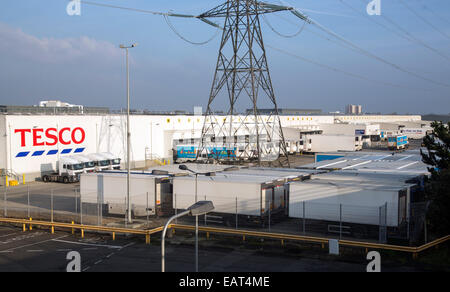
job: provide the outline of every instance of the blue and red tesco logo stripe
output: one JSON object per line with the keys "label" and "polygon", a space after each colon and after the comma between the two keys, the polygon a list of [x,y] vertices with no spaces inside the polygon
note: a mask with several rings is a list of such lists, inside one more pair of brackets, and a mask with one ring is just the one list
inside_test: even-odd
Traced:
{"label": "blue and red tesco logo stripe", "polygon": [[[21,158],[28,157],[30,153],[32,153],[31,157],[39,157],[44,155],[46,151],[40,150],[32,152],[30,151],[19,152],[16,156],[16,158]],[[63,149],[60,154],[68,154],[72,153],[72,150],[74,150],[73,153],[80,153],[84,152],[86,148],[76,148],[75,150],[71,148],[67,148],[69,149]],[[49,150],[46,155],[49,156],[58,154],[58,150]]]}

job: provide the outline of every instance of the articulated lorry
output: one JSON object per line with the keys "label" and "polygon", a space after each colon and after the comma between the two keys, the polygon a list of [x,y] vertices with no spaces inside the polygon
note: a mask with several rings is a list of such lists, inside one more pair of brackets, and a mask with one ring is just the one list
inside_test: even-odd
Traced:
{"label": "articulated lorry", "polygon": [[57,171],[52,173],[42,174],[42,182],[50,182],[71,183],[78,182],[79,180],[80,174],[84,172],[84,163],[69,157],[65,157],[60,159],[57,163]]}

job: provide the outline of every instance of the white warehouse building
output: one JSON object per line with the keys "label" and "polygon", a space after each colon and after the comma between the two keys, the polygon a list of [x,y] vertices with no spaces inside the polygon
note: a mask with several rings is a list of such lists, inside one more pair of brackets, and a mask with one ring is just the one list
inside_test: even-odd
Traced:
{"label": "white warehouse building", "polygon": [[[120,157],[125,161],[126,149],[126,116],[113,114],[83,115],[41,115],[19,114],[2,114],[0,120],[0,169],[8,170],[18,174],[25,175],[27,180],[33,180],[38,177],[44,172],[55,170],[56,164],[60,157],[82,154],[109,152]],[[204,121],[203,116],[185,115],[132,115],[130,120],[131,132],[131,158],[133,167],[142,167],[150,154],[153,158],[172,159],[172,148],[174,139],[199,138]],[[300,128],[305,127],[316,127],[322,124],[333,124],[340,121],[356,123],[401,122],[421,122],[421,116],[339,116],[339,120],[335,115],[314,115],[310,116],[281,116],[282,127]]]}

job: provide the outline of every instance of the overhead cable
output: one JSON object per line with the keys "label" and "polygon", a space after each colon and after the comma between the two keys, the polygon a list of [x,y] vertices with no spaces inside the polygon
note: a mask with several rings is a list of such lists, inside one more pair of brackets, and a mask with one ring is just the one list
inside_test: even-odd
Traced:
{"label": "overhead cable", "polygon": [[445,37],[445,38],[450,39],[450,36],[433,24],[421,15],[404,1],[402,0],[397,0],[413,14],[418,18],[420,19],[433,29]]}
{"label": "overhead cable", "polygon": [[221,30],[217,29],[215,34],[209,39],[203,42],[195,42],[190,40],[185,37],[180,33],[177,30],[171,22],[168,15],[164,15],[164,18],[166,22],[171,29],[178,37],[186,42],[187,42],[194,45],[205,45],[207,44],[216,38],[220,31]]}
{"label": "overhead cable", "polygon": [[364,55],[378,61],[383,63],[397,70],[420,79],[436,84],[441,86],[450,88],[450,85],[445,83],[439,82],[416,73],[403,68],[402,67],[383,58],[362,48],[335,32],[322,25],[318,22],[309,17],[293,8],[289,8],[290,12],[304,21],[305,17],[309,23],[314,24],[318,28],[323,31],[331,35],[352,47],[359,52]]}
{"label": "overhead cable", "polygon": [[282,37],[287,38],[292,38],[296,37],[302,33],[306,25],[306,22],[304,22],[302,26],[301,26],[299,31],[296,33],[292,35],[289,35],[283,34],[276,30],[275,29],[271,24],[265,15],[264,13],[262,16],[264,21],[273,32]]}
{"label": "overhead cable", "polygon": [[397,84],[388,82],[375,80],[363,75],[350,72],[331,66],[326,64],[320,63],[316,61],[310,60],[304,57],[270,45],[266,44],[266,46],[274,50],[302,61],[318,66],[335,72],[344,74],[351,77],[374,83],[381,84],[393,87],[401,88],[411,90],[417,90],[428,91],[421,88],[414,88],[407,86]]}
{"label": "overhead cable", "polygon": [[412,42],[420,45],[431,51],[436,54],[450,61],[450,57],[444,54],[435,48],[429,45],[423,41],[415,37],[405,29],[401,27],[392,20],[386,16],[382,15],[383,18],[397,28],[401,33],[382,23],[378,21],[373,17],[366,17],[366,15],[348,3],[343,0],[339,0],[342,4],[353,10],[357,13],[362,14],[367,19],[389,31],[410,42]]}

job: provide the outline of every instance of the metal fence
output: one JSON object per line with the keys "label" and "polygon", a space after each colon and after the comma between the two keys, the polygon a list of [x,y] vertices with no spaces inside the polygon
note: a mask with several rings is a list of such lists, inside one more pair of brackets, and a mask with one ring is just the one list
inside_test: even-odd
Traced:
{"label": "metal fence", "polygon": [[[389,227],[389,217],[396,216],[393,207],[386,203],[378,207],[373,207],[337,204],[328,204],[304,201],[290,204],[287,200],[281,199],[275,200],[270,198],[265,202],[258,198],[244,200],[231,196],[226,198],[213,195],[198,194],[197,199],[191,195],[174,193],[173,198],[174,211],[179,213],[197,201],[204,200],[209,200],[214,203],[215,209],[212,213],[199,217],[199,223],[203,226],[226,226],[230,228],[303,235],[312,236],[325,236],[331,238],[346,239],[359,239],[370,240],[384,243],[388,241],[388,230],[395,233],[396,226]],[[194,224],[194,219],[186,217],[177,222],[185,224]]]}
{"label": "metal fence", "polygon": [[[320,203],[304,201],[293,203],[282,197],[278,199],[269,198],[263,202],[260,197],[243,200],[236,196],[220,197],[213,194],[198,194],[197,198],[191,194],[155,195],[151,193],[131,193],[131,206],[133,223],[146,227],[154,227],[163,225],[169,217],[186,209],[197,201],[209,200],[214,203],[215,209],[212,213],[199,217],[199,224],[203,226],[224,227],[228,228],[311,236],[317,236],[341,239],[351,239],[370,240],[374,242],[386,243],[392,240],[416,240],[422,238],[423,223],[425,215],[423,204],[413,204],[410,219],[398,226],[391,224],[399,216],[394,211],[396,207],[385,204],[375,207]],[[127,227],[127,198],[112,198],[106,194],[91,192],[80,194],[79,186],[66,187],[34,187],[4,188],[0,200],[0,215],[11,218],[32,218],[36,220],[75,223],[87,225],[106,226],[120,226]],[[194,218],[184,217],[175,222],[182,224],[195,224]]]}

